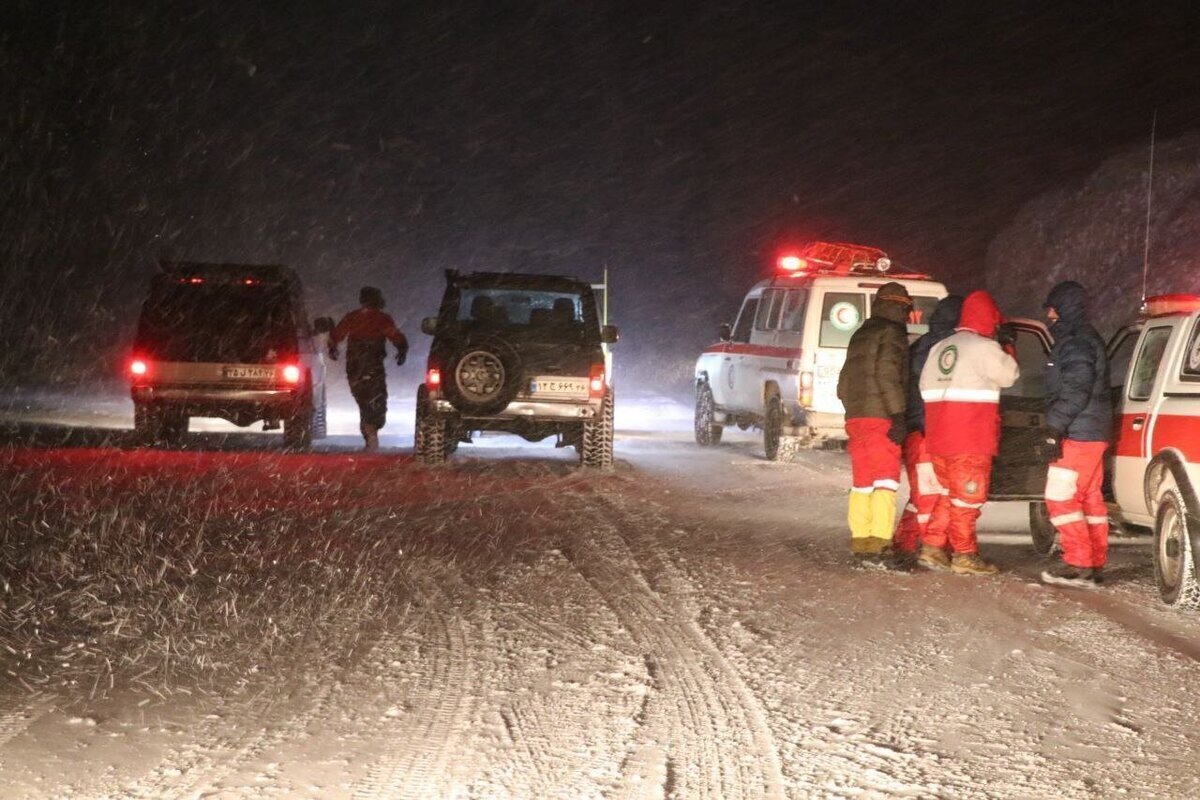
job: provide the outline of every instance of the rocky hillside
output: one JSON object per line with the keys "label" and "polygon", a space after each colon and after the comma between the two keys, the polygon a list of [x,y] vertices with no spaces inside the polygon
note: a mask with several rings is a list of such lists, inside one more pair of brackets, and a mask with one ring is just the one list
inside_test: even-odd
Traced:
{"label": "rocky hillside", "polygon": [[[987,285],[1007,314],[1029,316],[1040,315],[1040,304],[1050,286],[1063,279],[1077,279],[1090,289],[1095,320],[1102,333],[1108,334],[1136,313],[1141,296],[1148,148],[1139,146],[1109,160],[1082,181],[1046,193],[1027,203],[990,245],[987,257]],[[1200,132],[1158,143],[1155,156],[1148,293],[1200,292]]]}

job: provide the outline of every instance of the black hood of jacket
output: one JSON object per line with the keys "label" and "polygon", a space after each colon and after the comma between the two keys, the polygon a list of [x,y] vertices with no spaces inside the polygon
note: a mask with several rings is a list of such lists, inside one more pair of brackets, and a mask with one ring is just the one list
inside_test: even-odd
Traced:
{"label": "black hood of jacket", "polygon": [[950,334],[959,323],[964,297],[952,294],[941,299],[929,317],[929,332],[939,336]]}
{"label": "black hood of jacket", "polygon": [[1079,282],[1069,280],[1061,282],[1052,288],[1043,304],[1043,308],[1054,308],[1058,314],[1059,319],[1052,327],[1055,331],[1064,332],[1072,332],[1078,330],[1087,324],[1087,292]]}
{"label": "black hood of jacket", "polygon": [[911,299],[906,289],[902,284],[895,282],[888,282],[879,288],[876,292],[872,306],[871,316],[906,325],[912,305]]}

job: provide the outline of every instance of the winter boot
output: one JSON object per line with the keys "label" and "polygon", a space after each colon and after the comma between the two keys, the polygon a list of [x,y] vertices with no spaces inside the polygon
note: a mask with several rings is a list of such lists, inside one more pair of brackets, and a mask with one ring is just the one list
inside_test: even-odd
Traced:
{"label": "winter boot", "polygon": [[945,550],[939,547],[927,545],[922,545],[921,551],[917,559],[917,563],[924,568],[935,571],[951,571],[951,559]]}
{"label": "winter boot", "polygon": [[1095,586],[1099,587],[1103,585],[1105,581],[1104,571],[1104,567],[1093,567],[1091,571],[1091,575],[1090,579]]}
{"label": "winter boot", "polygon": [[1098,584],[1094,579],[1094,571],[1089,568],[1079,567],[1065,563],[1061,563],[1050,569],[1041,572],[1041,581],[1048,584],[1075,588],[1090,589],[1096,588]]}
{"label": "winter boot", "polygon": [[893,548],[889,559],[888,568],[896,571],[909,572],[915,570],[918,564],[918,556],[916,551]]}
{"label": "winter boot", "polygon": [[379,447],[378,432],[378,428],[372,425],[362,424],[361,431],[365,442],[364,451],[369,452],[377,451]]}
{"label": "winter boot", "polygon": [[950,569],[954,574],[982,575],[990,575],[998,572],[998,568],[982,559],[977,553],[956,553],[952,556]]}

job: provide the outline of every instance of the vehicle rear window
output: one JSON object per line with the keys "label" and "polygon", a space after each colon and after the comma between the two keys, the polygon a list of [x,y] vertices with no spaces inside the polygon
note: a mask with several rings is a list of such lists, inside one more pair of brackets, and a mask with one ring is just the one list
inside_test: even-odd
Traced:
{"label": "vehicle rear window", "polygon": [[1159,326],[1151,329],[1145,333],[1134,365],[1129,387],[1129,398],[1135,400],[1146,400],[1150,397],[1160,364],[1172,331],[1171,326]]}
{"label": "vehicle rear window", "polygon": [[798,332],[803,330],[808,293],[806,289],[792,289],[787,292],[781,316],[781,330]]}
{"label": "vehicle rear window", "polygon": [[287,293],[281,287],[222,283],[186,284],[164,282],[155,284],[143,305],[135,345],[139,352],[157,360],[189,362],[258,363],[276,360],[285,355],[294,355],[298,350],[297,334]]}
{"label": "vehicle rear window", "polygon": [[782,290],[775,289],[765,292],[758,309],[755,328],[759,330],[774,330],[778,325],[784,292]]}
{"label": "vehicle rear window", "polygon": [[1200,318],[1194,324],[1194,329],[1183,359],[1181,377],[1184,381],[1193,382],[1200,382]]}
{"label": "vehicle rear window", "polygon": [[585,328],[599,330],[593,303],[578,293],[506,288],[465,288],[461,290],[454,321],[476,325],[489,325],[512,329],[548,329],[583,332]]}
{"label": "vehicle rear window", "polygon": [[865,295],[861,293],[832,292],[825,294],[822,303],[822,314],[819,341],[820,347],[847,348],[852,335],[863,323],[865,308]]}
{"label": "vehicle rear window", "polygon": [[929,320],[940,299],[939,297],[912,295],[913,307],[910,312],[907,328],[910,340],[914,340],[929,330]]}

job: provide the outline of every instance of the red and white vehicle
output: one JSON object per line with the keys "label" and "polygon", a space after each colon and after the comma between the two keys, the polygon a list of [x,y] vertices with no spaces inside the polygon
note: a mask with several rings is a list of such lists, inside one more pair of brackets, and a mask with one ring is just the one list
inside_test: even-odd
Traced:
{"label": "red and white vehicle", "polygon": [[1147,299],[1143,319],[1119,332],[1109,346],[1110,364],[1114,377],[1125,374],[1117,407],[1118,419],[1112,478],[1113,494],[1125,520],[1136,525],[1153,526],[1155,536],[1154,559],[1156,580],[1163,601],[1170,605],[1190,609],[1200,608],[1200,581],[1197,576],[1196,554],[1200,552],[1200,317],[1200,295],[1166,295]]}
{"label": "red and white vehicle", "polygon": [[903,284],[915,301],[908,330],[912,339],[928,330],[924,322],[947,290],[942,284],[923,274],[891,272],[891,262],[882,250],[851,244],[816,242],[797,253],[780,257],[776,274],[752,287],[745,297],[734,325],[721,325],[720,340],[703,351],[695,367],[695,437],[703,446],[719,443],[724,426],[759,427],[763,430],[765,454],[770,461],[784,457],[797,448],[828,439],[844,439],[844,409],[835,392],[849,339],[868,316],[875,290],[891,280]]}

